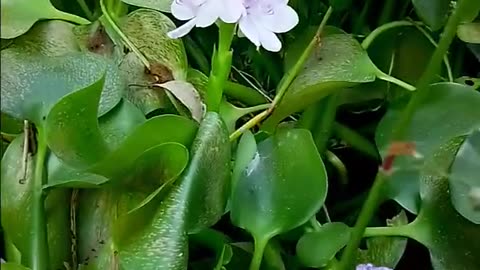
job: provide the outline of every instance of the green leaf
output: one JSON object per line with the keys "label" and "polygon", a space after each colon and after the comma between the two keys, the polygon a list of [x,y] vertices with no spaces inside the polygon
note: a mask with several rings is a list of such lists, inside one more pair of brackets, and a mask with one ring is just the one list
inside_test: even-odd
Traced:
{"label": "green leaf", "polygon": [[19,264],[7,262],[8,263],[5,263],[1,264],[2,269],[5,270],[30,270],[30,268],[25,267]]}
{"label": "green leaf", "polygon": [[433,31],[439,30],[446,22],[449,14],[450,8],[450,0],[412,0],[415,10],[417,14],[426,24],[430,26]]}
{"label": "green leaf", "polygon": [[284,97],[269,119],[265,123],[266,128],[272,128],[276,124],[292,113],[297,112],[307,107],[333,92],[362,83],[374,81],[376,77],[376,68],[370,60],[367,53],[353,37],[336,28],[331,27],[327,27],[321,39],[321,43],[306,62],[305,67],[291,84]]}
{"label": "green leaf", "polygon": [[212,112],[207,114],[201,125],[191,150],[192,156],[190,163],[180,178],[175,184],[170,192],[161,203],[157,212],[153,218],[151,225],[139,232],[126,243],[122,244],[119,248],[120,265],[128,269],[135,269],[141,266],[144,269],[187,269],[187,233],[197,232],[216,223],[224,213],[228,190],[230,171],[229,165],[230,159],[230,147],[227,132],[218,114]]}
{"label": "green leaf", "polygon": [[150,64],[150,71],[147,72],[143,64],[133,52],[129,52],[124,58],[120,65],[120,69],[130,88],[127,94],[127,98],[142,109],[146,114],[156,109],[165,107],[166,98],[163,92],[156,89],[152,89],[147,87],[153,83],[164,83],[173,80],[186,80],[188,67],[187,60],[187,56],[181,39],[171,39],[166,34],[177,26],[165,15],[157,11],[145,9],[139,9],[131,13],[120,22],[120,27],[125,34],[146,58]]}
{"label": "green leaf", "polygon": [[163,143],[174,142],[182,144],[189,147],[197,131],[197,127],[194,121],[175,115],[162,115],[150,119],[133,130],[125,140],[113,151],[109,154],[101,161],[88,169],[88,171],[94,173],[102,175],[106,177],[115,179],[127,174],[134,161],[145,151],[150,148]]}
{"label": "green leaf", "polygon": [[460,14],[462,21],[462,22],[467,23],[474,21],[478,16],[480,11],[480,2],[478,1],[469,1],[469,2],[465,4],[469,7],[462,11],[465,13],[461,14]]}
{"label": "green leaf", "polygon": [[[380,265],[394,269],[397,265],[402,257],[406,248],[407,243],[407,239],[403,237],[385,236],[369,238],[366,240],[367,250],[359,250],[357,257],[357,264],[362,264],[370,263],[376,265]],[[397,216],[387,220],[387,226],[402,226],[408,223],[407,217],[403,209]]]}
{"label": "green leaf", "polygon": [[459,25],[457,29],[457,34],[459,38],[460,39],[465,42],[470,43],[480,44],[480,22],[473,22],[471,23],[467,23]]}
{"label": "green leaf", "polygon": [[49,0],[5,0],[1,2],[1,38],[10,39],[21,35],[28,31],[34,24],[36,22],[43,19],[57,19],[70,21],[85,24],[89,23],[89,21],[80,17],[57,10],[50,2]]}
{"label": "green leaf", "polygon": [[37,23],[25,34],[13,40],[13,41],[9,48],[15,48],[22,51],[22,53],[29,53],[48,56],[59,56],[70,53],[79,51],[79,50],[73,30],[74,25],[67,22],[56,20],[52,20],[48,21],[42,21]]}
{"label": "green leaf", "polygon": [[348,242],[350,238],[350,227],[343,223],[336,222],[334,223],[328,223],[323,225],[319,230],[312,232],[308,232],[301,237],[296,246],[297,256],[304,266],[317,268],[326,266],[335,256]]}
{"label": "green leaf", "polygon": [[104,158],[110,151],[100,131],[97,118],[98,110],[98,105],[104,82],[104,77],[100,80],[85,88],[67,95],[55,104],[48,114],[45,121],[45,129],[47,141],[50,149],[66,163],[75,168],[84,169],[90,167]]}
{"label": "green leaf", "polygon": [[25,54],[19,49],[7,49],[1,51],[2,67],[1,71],[2,81],[1,92],[2,98],[1,103],[2,111],[17,119],[27,119],[37,124],[41,124],[54,104],[67,94],[89,86],[101,79],[107,71],[105,87],[101,96],[98,112],[99,117],[112,109],[120,100],[123,94],[123,83],[116,70],[103,58],[92,54],[74,53],[53,57],[31,55]]}
{"label": "green leaf", "polygon": [[254,158],[243,171],[234,188],[231,199],[231,219],[235,225],[246,230],[252,234],[257,241],[264,242],[277,235],[302,225],[318,211],[324,202],[327,190],[327,177],[324,165],[317,151],[311,135],[307,130],[296,129],[292,130],[280,130],[272,137],[268,138],[257,145],[257,151]]}
{"label": "green leaf", "polygon": [[239,141],[237,148],[232,178],[232,192],[234,191],[237,183],[241,177],[243,172],[254,158],[257,152],[257,146],[255,138],[252,132],[249,130],[243,134]]}
{"label": "green leaf", "polygon": [[146,8],[157,10],[163,12],[170,12],[171,10],[170,6],[172,4],[170,0],[121,0],[125,3],[135,6]]}
{"label": "green leaf", "polygon": [[480,175],[480,153],[480,129],[478,129],[470,134],[460,148],[452,165],[451,172],[449,179],[451,200],[454,207],[462,216],[476,224],[480,224],[480,212],[478,208],[478,202],[475,201],[475,192],[480,189],[480,183],[478,180],[478,175]]}
{"label": "green leaf", "polygon": [[480,226],[469,221],[460,215],[452,206],[449,193],[448,172],[458,150],[464,140],[462,137],[457,137],[444,144],[430,157],[422,170],[421,185],[421,189],[422,207],[417,218],[413,223],[410,233],[412,237],[425,245],[429,248],[432,265],[435,270],[441,270],[454,269],[463,270],[476,269],[480,262],[480,258],[475,251],[480,250]]}
{"label": "green leaf", "polygon": [[[454,137],[468,134],[480,126],[480,112],[478,108],[480,104],[480,93],[475,91],[470,87],[454,83],[437,83],[431,85],[429,90],[433,94],[419,106],[409,127],[405,140],[415,142],[417,151],[426,158],[430,157],[439,146]],[[419,182],[419,170],[425,160],[418,160],[411,157],[397,157],[392,177],[392,181],[388,181],[386,193],[388,197],[395,200],[410,212],[417,213],[419,208],[419,197],[418,192]],[[391,105],[388,112],[381,121],[376,131],[376,142],[383,157],[388,148],[388,137],[404,108],[406,99],[395,102]]]}
{"label": "green leaf", "polygon": [[[436,47],[419,29],[413,25],[395,27],[384,31],[372,41],[367,50],[370,57],[376,66],[384,72],[392,76],[410,84],[415,85],[427,67],[431,57]],[[402,96],[411,94],[399,86],[383,81],[376,81],[376,82],[363,85],[367,89],[362,92],[369,91],[368,88],[376,88],[377,93],[380,90],[379,97],[386,96],[391,101]],[[442,72],[437,75],[435,82],[442,80],[442,77],[447,77],[445,63],[442,66]],[[357,95],[361,96],[362,91],[356,91]],[[350,90],[355,91],[356,89]]]}
{"label": "green leaf", "polygon": [[[22,168],[23,156],[23,135],[20,135],[10,144],[2,159],[1,166],[1,222],[4,234],[7,241],[7,246],[14,246],[21,255],[21,263],[28,267],[33,267],[29,264],[29,260],[32,256],[30,247],[31,239],[33,234],[32,229],[33,211],[30,210],[32,206],[33,178],[33,174],[36,164],[34,163],[35,157],[29,157],[26,166],[26,175],[25,182],[20,181],[23,177],[24,172]],[[50,258],[49,259],[50,265],[49,269],[64,269],[63,261],[70,261],[70,255],[69,207],[64,207],[69,205],[70,198],[68,190],[52,190],[46,197],[45,204],[47,228]],[[7,249],[7,261],[13,256],[12,251]]]}

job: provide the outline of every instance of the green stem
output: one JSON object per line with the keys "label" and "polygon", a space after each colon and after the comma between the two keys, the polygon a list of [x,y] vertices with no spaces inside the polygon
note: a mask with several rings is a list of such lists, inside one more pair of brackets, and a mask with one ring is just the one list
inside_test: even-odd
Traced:
{"label": "green stem", "polygon": [[329,7],[320,24],[314,37],[309,44],[293,67],[288,71],[286,73],[282,79],[278,88],[277,93],[269,109],[259,114],[251,119],[236,131],[230,135],[230,140],[232,141],[239,137],[242,133],[257,125],[269,115],[272,113],[275,108],[281,101],[285,93],[295,78],[303,67],[306,61],[310,56],[313,51],[318,45],[319,40],[322,32],[325,26],[333,11],[332,7]]}
{"label": "green stem", "polygon": [[268,242],[268,239],[263,239],[257,240],[255,237],[254,252],[253,257],[250,265],[249,270],[259,270],[260,268],[263,257],[263,254],[266,246]]}
{"label": "green stem", "polygon": [[345,188],[348,184],[348,171],[346,167],[339,157],[332,152],[327,150],[325,153],[326,158],[327,158],[330,163],[337,171],[337,172],[339,179],[340,184]]}
{"label": "green stem", "polygon": [[104,3],[104,0],[100,0],[100,4],[101,10],[104,15],[106,19],[106,21],[109,25],[118,35],[123,41],[128,48],[134,52],[147,69],[150,69],[150,65],[148,60],[146,58],[129,39],[117,25],[109,13]]}
{"label": "green stem", "polygon": [[218,50],[214,54],[212,58],[212,68],[209,79],[206,101],[208,111],[213,111],[218,112],[220,104],[222,99],[225,83],[228,79],[231,70],[232,56],[232,51],[230,50],[235,28],[235,24],[229,24],[221,22],[219,26],[219,39]]}
{"label": "green stem", "polygon": [[84,13],[89,20],[92,21],[94,20],[94,16],[92,12],[89,8],[85,1],[86,0],[77,0],[77,2]]}
{"label": "green stem", "polygon": [[377,25],[383,25],[388,22],[392,20],[391,19],[392,12],[395,6],[395,0],[385,0],[384,3],[383,9],[379,19]]}
{"label": "green stem", "polygon": [[364,231],[374,214],[382,198],[383,190],[383,183],[386,181],[387,177],[383,172],[379,172],[376,178],[370,191],[366,201],[363,206],[360,213],[352,232],[350,240],[345,249],[342,255],[341,260],[339,264],[339,270],[347,270],[352,269],[352,265],[355,260],[356,253],[359,245],[364,234]]}
{"label": "green stem", "polygon": [[[426,70],[420,79],[417,85],[417,90],[411,99],[392,133],[392,140],[402,140],[407,132],[410,123],[413,117],[415,110],[428,95],[428,86],[440,68],[444,57],[452,41],[456,34],[456,29],[461,19],[462,14],[468,10],[469,0],[459,0],[457,7],[449,18],[446,26],[442,34],[440,42],[433,55]],[[344,270],[350,269],[354,261],[357,250],[364,233],[366,227],[370,221],[380,202],[382,192],[384,183],[388,178],[384,171],[380,170],[375,179],[366,201],[363,206],[352,233],[351,238],[343,254],[339,269]]]}
{"label": "green stem", "polygon": [[275,97],[272,103],[273,108],[279,104],[283,97],[285,93],[293,81],[304,66],[304,65],[307,60],[311,55],[313,51],[319,44],[320,37],[327,22],[333,12],[333,8],[329,7],[324,16],[320,24],[314,37],[310,42],[307,47],[303,52],[298,60],[295,64],[284,76],[281,81]]}
{"label": "green stem", "polygon": [[392,22],[385,24],[384,24],[374,30],[363,40],[362,45],[363,48],[366,49],[370,46],[375,39],[384,32],[390,29],[402,26],[412,26],[412,23],[408,21],[394,21],[396,22]]}
{"label": "green stem", "polygon": [[267,109],[272,105],[269,103],[265,104],[263,104],[255,106],[244,108],[239,108],[239,112],[240,111],[245,115],[258,111]]}
{"label": "green stem", "polygon": [[209,62],[207,58],[204,54],[202,50],[198,47],[198,44],[190,37],[185,35],[184,39],[184,43],[187,53],[194,59],[198,66],[201,72],[205,74],[209,74],[210,68]]}
{"label": "green stem", "polygon": [[268,101],[262,94],[258,92],[254,89],[240,84],[228,81],[225,84],[225,94],[238,100],[245,104],[250,106],[262,104]]}
{"label": "green stem", "polygon": [[403,81],[385,73],[379,69],[378,68],[374,68],[376,69],[376,75],[378,79],[393,83],[409,91],[415,91],[416,89],[415,87]]}
{"label": "green stem", "polygon": [[86,19],[76,15],[60,11],[60,10],[55,9],[52,13],[54,14],[48,18],[53,19],[63,20],[67,21],[81,25],[88,24],[90,23],[90,21]]}
{"label": "green stem", "polygon": [[348,127],[337,122],[334,125],[333,130],[336,136],[342,140],[346,142],[354,148],[362,152],[375,159],[380,159],[379,154],[375,145],[354,130]]}
{"label": "green stem", "polygon": [[320,154],[324,154],[327,148],[327,143],[331,136],[333,127],[335,121],[336,113],[338,102],[338,95],[332,94],[327,97],[321,100],[318,105],[321,111],[319,113],[320,117],[319,122],[319,127],[314,130],[315,138],[315,143]]}
{"label": "green stem", "polygon": [[37,136],[37,147],[38,145],[36,156],[34,173],[31,185],[32,185],[32,206],[31,243],[30,245],[31,253],[30,263],[32,270],[47,270],[49,267],[49,259],[48,244],[46,220],[45,209],[44,205],[45,201],[45,195],[43,190],[44,178],[44,166],[47,150],[47,146],[42,130],[39,129]]}
{"label": "green stem", "polygon": [[376,227],[367,227],[365,230],[363,237],[376,237],[383,236],[394,237],[396,236],[412,238],[412,226],[410,225],[405,225],[403,226],[398,226]]}
{"label": "green stem", "polygon": [[407,132],[410,123],[417,108],[429,94],[429,85],[435,77],[441,67],[442,62],[452,42],[456,35],[456,29],[460,22],[462,14],[468,11],[468,1],[478,1],[476,0],[460,0],[457,5],[457,7],[449,18],[438,45],[431,58],[426,70],[417,83],[417,91],[414,93],[402,115],[398,123],[393,130],[391,139],[396,140],[402,140]]}

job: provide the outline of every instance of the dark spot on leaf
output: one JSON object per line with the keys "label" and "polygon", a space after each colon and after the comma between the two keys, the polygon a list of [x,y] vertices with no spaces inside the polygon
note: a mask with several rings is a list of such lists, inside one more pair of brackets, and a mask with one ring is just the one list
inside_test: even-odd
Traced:
{"label": "dark spot on leaf", "polygon": [[465,84],[469,86],[473,86],[474,84],[473,80],[469,79],[466,79],[465,82]]}
{"label": "dark spot on leaf", "polygon": [[91,250],[92,252],[96,252],[96,251],[93,247]]}
{"label": "dark spot on leaf", "polygon": [[100,240],[99,243],[100,244],[102,245],[105,244],[104,240]]}
{"label": "dark spot on leaf", "polygon": [[102,26],[99,26],[95,32],[89,37],[88,44],[88,50],[95,53],[103,55],[111,54],[112,52],[113,47],[113,43],[106,32]]}
{"label": "dark spot on leaf", "polygon": [[148,77],[149,81],[153,83],[163,83],[174,80],[172,72],[169,68],[162,64],[158,63],[154,63],[150,65],[150,70],[146,68],[145,69],[145,73]]}

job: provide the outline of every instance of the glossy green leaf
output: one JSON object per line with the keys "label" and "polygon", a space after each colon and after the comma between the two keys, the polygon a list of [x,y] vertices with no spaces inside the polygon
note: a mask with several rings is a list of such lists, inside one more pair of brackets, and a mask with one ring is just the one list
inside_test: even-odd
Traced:
{"label": "glossy green leaf", "polygon": [[58,10],[51,4],[49,0],[5,0],[1,2],[1,38],[5,38],[7,39],[14,38],[23,34],[29,30],[34,24],[36,22],[43,19],[60,19],[84,24],[89,23],[89,21],[75,15],[69,14]]}
{"label": "glossy green leaf", "polygon": [[228,192],[230,173],[230,147],[227,133],[224,125],[218,114],[212,112],[207,114],[200,127],[196,138],[192,146],[190,163],[180,178],[175,184],[170,192],[161,203],[157,212],[154,216],[151,225],[129,239],[128,243],[123,243],[119,248],[120,265],[129,269],[141,267],[145,269],[187,269],[187,233],[197,232],[210,226],[217,222],[224,213]]}
{"label": "glossy green leaf", "polygon": [[157,10],[163,12],[170,12],[171,8],[170,9],[171,4],[172,4],[170,0],[121,0],[125,3],[135,6],[147,8]]}
{"label": "glossy green leaf", "polygon": [[351,36],[338,29],[331,27],[327,27],[321,39],[321,45],[317,47],[305,64],[304,68],[292,83],[281,102],[264,125],[270,128],[292,113],[299,111],[305,108],[333,92],[362,83],[374,81],[376,77],[376,68],[358,42]]}
{"label": "glossy green leaf", "polygon": [[[454,83],[438,83],[430,86],[431,96],[421,104],[416,112],[408,129],[406,140],[415,142],[417,151],[426,158],[430,157],[439,146],[454,137],[468,134],[480,126],[480,112],[478,108],[480,104],[480,93],[475,91],[470,87]],[[387,196],[395,200],[410,212],[417,213],[419,208],[419,197],[418,192],[419,182],[419,170],[422,166],[424,160],[418,160],[411,157],[398,157],[395,162],[392,180],[387,183]],[[389,110],[380,123],[376,131],[376,142],[382,155],[385,155],[388,145],[388,137],[394,125],[405,107],[405,100],[399,100],[390,106]]]}
{"label": "glossy green leaf", "polygon": [[335,256],[348,242],[350,238],[350,227],[343,223],[334,222],[325,224],[316,231],[312,232],[308,232],[301,237],[297,244],[296,249],[297,255],[304,266],[317,268],[326,266]]}
{"label": "glossy green leaf", "polygon": [[244,170],[248,167],[250,163],[254,158],[257,152],[257,146],[255,138],[251,131],[247,131],[241,137],[237,147],[236,155],[235,160],[235,164],[233,169],[232,182],[232,191],[234,191],[236,183],[239,181]]}
{"label": "glossy green leaf", "polygon": [[[110,148],[117,148],[125,139],[128,135],[140,125],[144,123],[146,120],[142,112],[132,104],[126,100],[122,100],[116,107],[98,120],[102,136]],[[53,152],[48,158],[47,162],[48,182],[45,188],[56,187],[91,188],[97,188],[108,181],[109,179],[101,175],[90,173],[86,171],[76,169],[62,162]]]}
{"label": "glossy green leaf", "polygon": [[480,225],[472,223],[460,215],[452,206],[449,193],[448,172],[459,148],[464,140],[462,137],[457,137],[444,144],[431,156],[422,170],[421,185],[421,189],[422,207],[417,218],[413,223],[412,229],[410,234],[416,239],[427,246],[430,251],[432,265],[435,270],[441,270],[454,269],[463,270],[476,269],[480,263],[480,258],[476,251],[480,250]]}
{"label": "glossy green leaf", "polygon": [[478,175],[480,175],[480,129],[478,129],[470,134],[460,148],[454,161],[451,168],[451,173],[449,179],[451,200],[454,207],[463,217],[476,224],[480,224],[480,212],[478,208],[478,204],[475,200],[475,194],[476,190],[480,190],[480,182],[478,179]]}
{"label": "glossy green leaf", "polygon": [[153,83],[163,83],[173,80],[185,80],[187,76],[187,56],[181,39],[171,39],[166,34],[177,26],[165,15],[158,11],[145,9],[138,9],[130,14],[120,22],[120,26],[122,30],[150,63],[150,71],[147,72],[143,64],[132,51],[128,53],[121,62],[120,67],[124,77],[130,86],[127,94],[127,98],[142,109],[144,113],[148,113],[156,109],[165,107],[166,98],[162,90],[156,89],[152,89],[147,86]]}
{"label": "glossy green leaf", "polygon": [[74,53],[53,57],[27,55],[18,49],[7,49],[1,51],[2,67],[1,71],[2,81],[1,93],[2,97],[1,103],[2,111],[18,119],[28,119],[37,124],[41,123],[55,103],[67,94],[84,88],[99,80],[107,71],[105,87],[101,96],[98,114],[103,115],[114,107],[120,100],[123,94],[123,83],[116,70],[104,59],[92,54]]}
{"label": "glossy green leaf", "polygon": [[459,25],[457,29],[457,34],[458,38],[465,42],[469,43],[473,43],[480,44],[480,22],[471,22],[473,23],[468,23]]}
{"label": "glossy green leaf", "polygon": [[268,138],[257,145],[257,151],[254,158],[243,171],[232,192],[231,203],[231,219],[235,225],[246,230],[252,234],[257,241],[266,241],[274,236],[292,229],[303,224],[317,212],[323,204],[326,196],[327,186],[327,177],[324,165],[317,151],[311,135],[307,130],[296,129],[292,130],[280,130],[272,137]]}
{"label": "glossy green leaf", "polygon": [[117,178],[126,174],[133,163],[145,150],[163,143],[170,142],[174,142],[182,144],[186,146],[190,146],[197,130],[197,126],[194,121],[175,115],[163,115],[149,119],[143,124],[138,126],[116,149],[109,154],[101,161],[87,170],[90,172],[98,174],[111,178]]}
{"label": "glossy green leaf", "polygon": [[435,31],[440,29],[446,22],[450,11],[450,0],[412,0],[415,10],[418,16],[428,25]]}
{"label": "glossy green leaf", "polygon": [[[386,237],[381,236],[377,237],[369,238],[366,240],[367,250],[359,250],[357,257],[357,264],[362,264],[371,263],[375,265],[380,265],[394,269],[396,267],[405,251],[407,244],[407,239],[403,237],[385,236]],[[400,214],[392,218],[387,220],[387,226],[402,226],[408,223],[407,217],[403,209]]]}
{"label": "glossy green leaf", "polygon": [[[27,167],[27,172],[25,182],[20,181],[23,177],[22,163],[23,159],[23,134],[14,140],[9,146],[2,159],[1,166],[1,221],[4,234],[7,241],[7,250],[6,259],[9,260],[12,256],[16,257],[14,248],[17,249],[21,256],[21,264],[30,267],[29,260],[32,256],[30,246],[32,234],[33,236],[32,225],[33,212],[30,210],[32,206],[33,178],[33,171],[35,166],[33,157],[28,158]],[[63,261],[70,261],[70,255],[69,207],[64,207],[69,205],[70,198],[68,190],[53,190],[47,194],[45,202],[48,236],[50,260],[50,269],[63,269],[64,266]]]}
{"label": "glossy green leaf", "polygon": [[104,83],[104,78],[101,79],[89,86],[81,90],[72,93],[65,96],[52,107],[45,120],[45,129],[47,141],[50,149],[66,163],[74,167],[81,169],[87,168],[100,161],[109,153],[109,149],[100,131],[97,118],[98,110],[98,105]]}

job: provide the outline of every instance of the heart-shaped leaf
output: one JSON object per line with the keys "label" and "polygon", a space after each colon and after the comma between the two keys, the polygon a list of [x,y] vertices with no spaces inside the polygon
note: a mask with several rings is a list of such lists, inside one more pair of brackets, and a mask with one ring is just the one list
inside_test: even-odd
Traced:
{"label": "heart-shaped leaf", "polygon": [[343,223],[334,222],[336,223],[328,223],[323,225],[316,231],[312,232],[308,232],[301,237],[296,246],[297,256],[304,266],[317,268],[326,266],[335,256],[348,242],[350,238],[350,227]]}
{"label": "heart-shaped leaf", "polygon": [[[480,126],[480,112],[478,108],[480,104],[480,94],[470,87],[454,83],[438,83],[430,86],[431,96],[419,106],[409,127],[407,136],[404,140],[415,142],[417,151],[426,158],[430,157],[439,146],[454,137],[468,134]],[[386,194],[412,213],[417,213],[419,208],[419,197],[418,192],[419,182],[419,170],[422,166],[423,161],[414,159],[410,157],[398,157],[395,162],[395,170],[392,176],[392,181],[388,181]],[[376,132],[376,142],[383,157],[386,153],[388,145],[388,137],[404,108],[406,103],[404,98],[391,105],[389,110],[380,123]]]}
{"label": "heart-shaped leaf", "polygon": [[451,172],[449,179],[451,200],[454,207],[462,216],[476,224],[480,224],[480,213],[478,204],[475,200],[475,192],[480,189],[480,183],[477,176],[480,175],[480,128],[469,135],[458,151],[456,158],[452,165]]}
{"label": "heart-shaped leaf", "polygon": [[[13,259],[17,257],[15,253],[19,252],[21,256],[21,261],[15,261],[31,268],[30,261],[33,255],[30,246],[32,241],[32,237],[35,231],[32,231],[33,213],[32,208],[33,201],[32,196],[34,189],[33,173],[36,165],[34,161],[34,157],[29,157],[26,166],[26,176],[22,168],[23,156],[23,135],[20,135],[10,144],[2,159],[1,166],[1,222],[6,241],[7,250],[6,257],[7,260]],[[62,269],[64,266],[64,262],[70,262],[70,255],[69,207],[64,207],[69,205],[70,198],[68,190],[53,190],[47,194],[45,201],[46,219],[48,230],[48,239],[49,247],[50,261],[49,269]]]}
{"label": "heart-shaped leaf", "polygon": [[428,160],[422,170],[421,182],[421,192],[422,206],[419,214],[410,231],[411,236],[427,246],[430,251],[431,261],[434,269],[439,270],[456,269],[463,270],[476,269],[480,263],[480,257],[475,251],[480,250],[480,225],[472,223],[459,214],[451,204],[448,177],[448,172],[459,148],[464,140],[464,137],[457,137],[442,145]]}
{"label": "heart-shaped leaf", "polygon": [[89,21],[75,15],[63,12],[58,10],[51,4],[49,0],[5,0],[1,2],[1,39],[10,39],[21,35],[28,31],[34,24],[36,22],[42,19],[57,19],[75,22],[85,24],[89,23]]}
{"label": "heart-shaped leaf", "polygon": [[[369,238],[366,240],[367,250],[359,250],[357,257],[357,264],[365,264],[370,263],[376,265],[380,265],[394,269],[400,260],[406,248],[407,242],[407,238],[390,236],[382,237],[377,237]],[[408,223],[407,215],[402,210],[400,214],[387,221],[387,226],[402,226]]]}
{"label": "heart-shaped leaf", "polygon": [[473,43],[480,44],[480,22],[471,22],[473,23],[468,23],[459,25],[457,29],[457,33],[458,37],[459,38],[463,41],[469,43]]}
{"label": "heart-shaped leaf", "polygon": [[93,54],[73,53],[55,57],[50,57],[25,54],[17,49],[7,49],[1,51],[2,68],[1,73],[2,79],[1,92],[2,98],[1,103],[2,111],[18,119],[27,119],[40,125],[54,104],[67,94],[89,86],[101,79],[106,71],[105,86],[101,96],[98,114],[103,115],[114,107],[120,100],[123,94],[123,83],[116,70],[103,58]]}
{"label": "heart-shaped leaf", "polygon": [[351,36],[336,28],[330,27],[326,27],[321,39],[321,41],[318,46],[306,62],[304,69],[300,72],[287,91],[284,97],[269,119],[264,123],[265,128],[269,129],[273,127],[279,122],[289,115],[305,108],[333,92],[342,89],[353,86],[357,84],[374,81],[376,77],[376,68],[358,42]]}
{"label": "heart-shaped leaf", "polygon": [[172,1],[168,0],[121,0],[125,3],[135,6],[147,8],[157,10],[163,12],[170,12],[171,8]]}
{"label": "heart-shaped leaf", "polygon": [[450,0],[412,0],[416,12],[421,19],[435,31],[440,29],[444,25],[447,20],[450,9]]}
{"label": "heart-shaped leaf", "polygon": [[327,177],[324,165],[317,151],[311,135],[307,130],[295,129],[291,130],[280,130],[272,137],[266,139],[258,144],[256,153],[235,184],[231,199],[231,219],[235,225],[246,230],[252,234],[255,239],[257,245],[265,245],[267,241],[276,235],[290,230],[303,224],[317,212],[323,204],[326,196],[327,186]]}
{"label": "heart-shaped leaf", "polygon": [[119,255],[120,265],[129,269],[141,267],[145,269],[187,269],[187,233],[197,232],[216,223],[224,213],[228,192],[230,172],[229,166],[230,158],[230,147],[226,130],[224,124],[217,113],[209,112],[202,122],[191,150],[192,154],[191,162],[165,199],[161,203],[157,212],[153,218],[152,223],[142,231],[129,239],[128,243],[122,243],[119,247]]}

